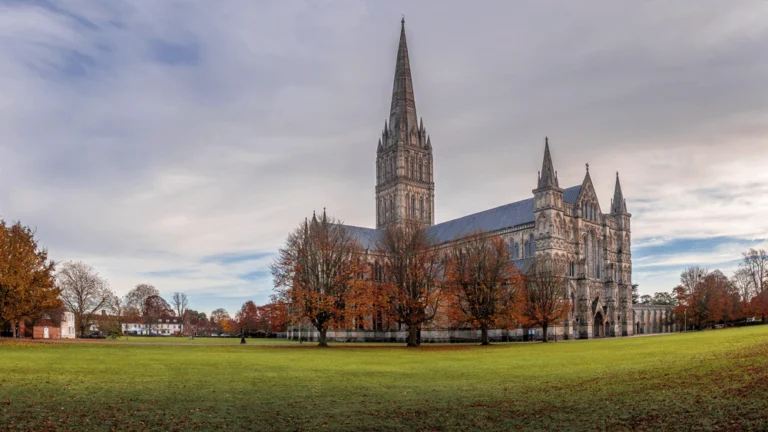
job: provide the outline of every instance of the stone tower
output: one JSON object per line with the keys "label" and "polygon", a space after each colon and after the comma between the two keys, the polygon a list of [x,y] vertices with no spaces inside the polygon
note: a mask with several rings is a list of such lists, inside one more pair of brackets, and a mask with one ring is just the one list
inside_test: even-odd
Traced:
{"label": "stone tower", "polygon": [[614,195],[611,204],[611,215],[616,224],[616,262],[617,270],[613,278],[618,280],[614,282],[617,284],[617,294],[621,316],[620,321],[621,329],[621,336],[632,335],[634,331],[631,312],[632,304],[632,282],[631,278],[632,272],[630,239],[631,235],[630,224],[631,214],[627,212],[626,201],[623,196],[618,173],[617,171]]}
{"label": "stone tower", "polygon": [[434,191],[432,145],[423,125],[423,120],[418,122],[403,19],[402,23],[395,72],[389,122],[385,121],[383,132],[377,148],[377,165],[376,201],[377,229],[404,222],[411,221],[427,226],[434,225]]}
{"label": "stone tower", "polygon": [[552,259],[564,266],[566,259],[563,252],[566,234],[564,221],[563,190],[559,186],[557,174],[554,169],[547,138],[545,138],[545,148],[542,169],[539,175],[537,188],[532,191],[534,195],[535,237],[535,253],[548,253]]}

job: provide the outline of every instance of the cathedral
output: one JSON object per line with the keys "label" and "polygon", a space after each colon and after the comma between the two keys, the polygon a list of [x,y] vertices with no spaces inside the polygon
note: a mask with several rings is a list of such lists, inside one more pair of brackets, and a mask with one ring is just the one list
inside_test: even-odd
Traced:
{"label": "cathedral", "polygon": [[423,224],[431,236],[440,244],[447,244],[468,233],[480,231],[503,237],[508,244],[509,256],[519,269],[538,256],[547,255],[567,269],[571,310],[568,318],[551,330],[556,338],[586,338],[627,336],[639,333],[674,331],[670,308],[632,305],[631,216],[628,212],[617,172],[613,198],[604,212],[592,183],[587,163],[585,176],[580,183],[569,187],[561,188],[547,138],[544,143],[542,166],[537,178],[532,178],[532,197],[455,219],[435,224],[433,145],[422,120],[417,115],[405,30],[403,19],[397,55],[390,113],[376,148],[376,184],[375,195],[376,229],[346,226],[367,250],[374,252],[380,229],[407,221]]}

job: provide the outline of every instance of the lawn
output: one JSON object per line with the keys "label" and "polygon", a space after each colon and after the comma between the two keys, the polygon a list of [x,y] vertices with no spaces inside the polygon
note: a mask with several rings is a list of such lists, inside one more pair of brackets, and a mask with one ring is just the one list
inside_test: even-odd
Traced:
{"label": "lawn", "polygon": [[0,426],[13,430],[449,430],[766,430],[768,423],[768,325],[673,335],[569,342],[507,344],[488,347],[438,346],[415,349],[376,346],[352,347],[348,345],[322,349],[306,346],[267,347],[256,344],[227,346],[108,343],[0,343]]}

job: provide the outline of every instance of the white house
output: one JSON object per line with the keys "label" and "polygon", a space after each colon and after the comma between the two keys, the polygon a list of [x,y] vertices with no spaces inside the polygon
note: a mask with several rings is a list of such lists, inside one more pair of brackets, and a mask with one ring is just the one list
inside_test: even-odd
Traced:
{"label": "white house", "polygon": [[145,322],[131,322],[122,324],[122,330],[124,334],[149,335],[169,336],[182,332],[183,328],[182,320],[177,317],[164,316],[151,323]]}

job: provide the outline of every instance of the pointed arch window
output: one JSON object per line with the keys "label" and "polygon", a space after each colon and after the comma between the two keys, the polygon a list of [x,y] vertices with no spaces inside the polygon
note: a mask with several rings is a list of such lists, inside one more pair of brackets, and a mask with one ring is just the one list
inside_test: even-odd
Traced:
{"label": "pointed arch window", "polygon": [[415,195],[412,195],[410,199],[410,207],[411,211],[410,214],[411,218],[415,218],[416,205],[415,204]]}
{"label": "pointed arch window", "polygon": [[424,217],[424,201],[423,197],[421,197],[419,203],[419,209],[420,217],[423,221]]}
{"label": "pointed arch window", "polygon": [[413,179],[415,179],[415,161],[412,159],[410,162],[410,177]]}
{"label": "pointed arch window", "polygon": [[423,163],[420,162],[419,165],[419,179],[420,181],[424,181],[423,174]]}

